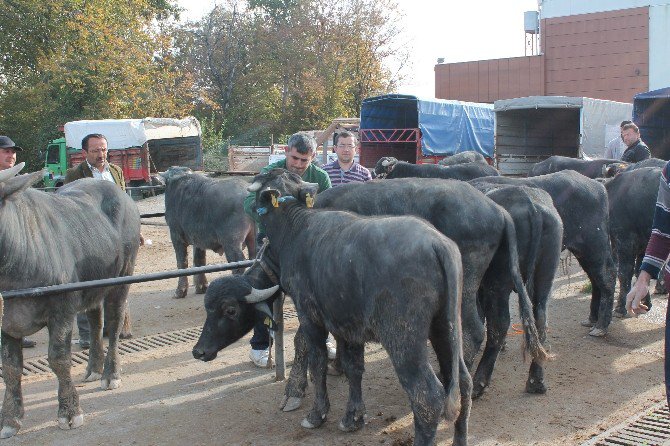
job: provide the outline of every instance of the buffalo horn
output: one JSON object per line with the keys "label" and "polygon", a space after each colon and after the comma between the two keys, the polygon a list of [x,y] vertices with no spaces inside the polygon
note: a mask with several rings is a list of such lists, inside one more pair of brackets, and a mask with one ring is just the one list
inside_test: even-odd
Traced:
{"label": "buffalo horn", "polygon": [[387,159],[386,158],[383,162],[382,160],[382,166],[384,167],[388,167],[388,166],[390,163],[391,162]]}
{"label": "buffalo horn", "polygon": [[257,181],[248,186],[247,191],[250,192],[257,192],[262,187],[262,183],[259,181]]}
{"label": "buffalo horn", "polygon": [[25,165],[25,162],[21,162],[13,167],[2,171],[0,173],[0,182],[3,182],[13,177],[21,171]]}
{"label": "buffalo horn", "polygon": [[245,302],[250,303],[257,303],[266,300],[276,293],[280,286],[276,285],[267,289],[260,290],[252,287],[251,292],[244,298]]}

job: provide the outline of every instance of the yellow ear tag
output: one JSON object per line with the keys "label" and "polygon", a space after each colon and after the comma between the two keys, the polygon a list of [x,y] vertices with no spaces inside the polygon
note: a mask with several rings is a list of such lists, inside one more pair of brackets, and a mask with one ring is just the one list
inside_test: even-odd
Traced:
{"label": "yellow ear tag", "polygon": [[271,198],[272,206],[278,209],[279,205],[278,201],[275,195],[272,195],[272,200]]}
{"label": "yellow ear tag", "polygon": [[306,196],[305,200],[306,202],[306,207],[308,208],[312,208],[314,204],[314,200],[311,195],[312,194],[307,193]]}

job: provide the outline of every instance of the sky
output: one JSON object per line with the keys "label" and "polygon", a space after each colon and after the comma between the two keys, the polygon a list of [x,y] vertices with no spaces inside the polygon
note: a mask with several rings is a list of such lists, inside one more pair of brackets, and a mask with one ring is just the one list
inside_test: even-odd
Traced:
{"label": "sky", "polygon": [[[438,58],[444,58],[445,63],[523,56],[525,50],[524,11],[537,11],[537,0],[396,0],[400,9],[405,11],[403,23],[408,46],[411,50],[410,61],[412,67],[409,78],[397,89],[396,93],[415,95],[430,98],[434,97],[434,67]],[[184,19],[197,19],[211,10],[218,0],[178,0],[179,5],[186,9],[183,15]]]}

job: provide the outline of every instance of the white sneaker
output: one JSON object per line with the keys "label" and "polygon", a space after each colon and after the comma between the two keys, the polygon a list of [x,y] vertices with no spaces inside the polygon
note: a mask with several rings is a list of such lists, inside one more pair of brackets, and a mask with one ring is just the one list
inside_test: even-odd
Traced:
{"label": "white sneaker", "polygon": [[252,349],[249,356],[254,365],[261,368],[267,368],[269,355],[269,349],[259,350],[254,350]]}
{"label": "white sneaker", "polygon": [[336,357],[336,342],[332,334],[329,334],[327,340],[326,339],[327,355],[329,360],[334,360]]}

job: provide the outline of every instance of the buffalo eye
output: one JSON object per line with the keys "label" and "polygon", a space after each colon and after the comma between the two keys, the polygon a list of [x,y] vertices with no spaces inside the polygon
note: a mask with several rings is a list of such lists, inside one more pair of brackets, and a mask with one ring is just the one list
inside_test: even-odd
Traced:
{"label": "buffalo eye", "polygon": [[226,306],[223,308],[223,312],[225,316],[230,317],[234,317],[236,316],[238,312],[238,308],[235,306]]}

